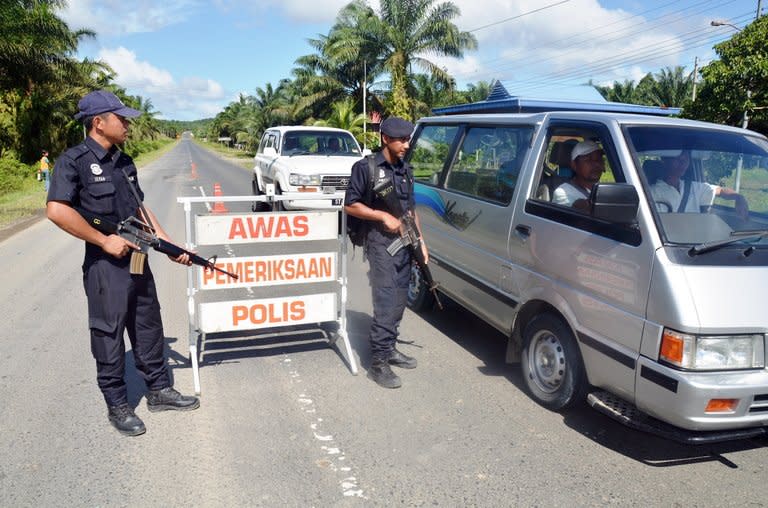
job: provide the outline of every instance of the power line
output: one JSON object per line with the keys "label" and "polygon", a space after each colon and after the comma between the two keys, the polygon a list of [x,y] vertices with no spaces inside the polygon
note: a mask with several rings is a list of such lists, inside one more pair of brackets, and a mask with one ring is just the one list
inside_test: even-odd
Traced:
{"label": "power line", "polygon": [[[546,74],[542,77],[557,81],[564,79],[574,79],[582,77],[588,77],[597,73],[619,67],[645,62],[662,56],[666,56],[690,49],[707,45],[712,43],[721,42],[728,39],[729,35],[719,33],[713,36],[710,28],[703,30],[696,30],[683,34],[678,38],[667,39],[658,43],[617,54],[596,64],[586,66],[579,64]],[[568,77],[561,78],[564,74]]]}
{"label": "power line", "polygon": [[[552,73],[545,74],[541,79],[553,79],[557,81],[570,80],[618,67],[637,64],[702,46],[714,42],[721,42],[718,37],[711,37],[710,32],[703,34],[709,27],[707,29],[693,30],[676,37],[670,38],[639,48],[623,52],[593,65],[578,64]],[[542,59],[541,51],[536,51],[517,61],[498,66],[490,67],[481,73],[495,78],[501,73],[524,66],[526,62],[534,62],[538,65],[575,52],[584,51],[585,46],[591,43],[604,45],[611,43],[618,45],[624,40],[648,32],[646,25],[662,23],[668,25],[678,22],[689,16],[692,9],[699,15],[722,7],[737,0],[720,3],[718,1],[713,8],[701,9],[712,1],[705,0],[651,19],[637,26],[637,29],[628,31],[620,29],[594,36],[583,37],[578,34],[546,43],[550,45],[559,42],[577,40],[568,45],[568,49]],[[591,34],[616,25],[628,27],[628,22],[632,19],[660,9],[654,8],[591,30]],[[457,75],[467,77],[480,74],[476,71]],[[560,77],[580,70],[574,76]],[[616,37],[605,38],[605,35],[621,34]],[[739,17],[751,16],[753,12]],[[537,79],[536,83],[543,82]]]}
{"label": "power line", "polygon": [[562,0],[562,1],[552,4],[530,11],[511,17],[492,23],[467,31],[470,32],[475,32],[480,30],[507,22],[513,20],[544,10],[566,3],[571,0]]}
{"label": "power line", "polygon": [[[630,39],[648,32],[646,28],[639,26],[636,30],[627,32],[616,31],[604,35],[616,34],[618,32],[622,34],[621,36],[605,38],[599,37],[591,37],[582,41],[582,45],[569,45],[568,49],[560,51],[553,55],[546,57],[540,55],[541,51],[528,57],[499,66],[489,68],[485,73],[496,72],[500,72],[524,65],[529,61],[534,61],[537,65],[575,53],[584,51],[587,44],[591,42],[598,43],[602,46],[613,43],[618,44],[626,39]],[[671,37],[645,47],[664,45],[675,42],[679,37]],[[683,36],[698,32],[702,32],[711,30],[708,24],[705,28],[687,32]],[[676,17],[667,21],[671,24],[681,19]],[[584,68],[585,64],[579,63],[578,68]]]}

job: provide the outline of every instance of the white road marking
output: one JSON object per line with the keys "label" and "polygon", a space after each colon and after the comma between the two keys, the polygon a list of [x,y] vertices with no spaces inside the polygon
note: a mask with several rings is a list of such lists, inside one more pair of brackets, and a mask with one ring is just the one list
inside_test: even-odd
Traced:
{"label": "white road marking", "polygon": [[[304,389],[298,395],[296,399],[302,411],[314,418],[309,427],[315,439],[323,444],[318,447],[325,457],[314,461],[339,475],[339,483],[343,497],[357,497],[368,499],[364,494],[364,490],[359,487],[357,478],[351,474],[353,469],[348,465],[340,465],[347,459],[341,448],[335,445],[333,435],[323,428],[323,418],[316,416],[317,410],[311,398]],[[287,366],[289,375],[293,383],[302,384],[301,376],[293,365],[292,360],[286,356],[283,360],[283,365]]]}

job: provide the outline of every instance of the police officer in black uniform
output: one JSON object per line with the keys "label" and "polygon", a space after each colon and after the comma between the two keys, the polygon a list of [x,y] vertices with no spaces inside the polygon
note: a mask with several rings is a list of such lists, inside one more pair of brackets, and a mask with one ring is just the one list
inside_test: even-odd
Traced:
{"label": "police officer in black uniform", "polygon": [[[143,274],[131,273],[130,260],[138,246],[116,235],[106,235],[91,227],[75,209],[81,209],[116,223],[132,216],[150,220],[158,237],[170,241],[152,212],[144,206],[148,217],[143,217],[131,185],[142,200],[144,195],[138,183],[137,170],[131,158],[116,147],[125,141],[130,118],[141,115],[139,111],[127,107],[111,92],[100,90],[89,93],[80,100],[75,118],[85,125],[87,136],[84,142],[68,150],[57,160],[48,196],[47,217],[62,229],[86,242],[83,277],[87,301],[92,353],[97,363],[97,380],[108,407],[108,419],[121,434],[134,436],[145,433],[145,426],[128,404],[125,380],[125,356],[124,331],[128,331],[136,366],[148,388],[147,405],[150,411],[175,410],[191,410],[200,407],[197,397],[183,396],[173,388],[164,356],[164,337],[159,304],[153,277],[148,265],[143,266]],[[172,260],[185,265],[191,264],[187,253]]]}
{"label": "police officer in black uniform", "polygon": [[[353,164],[350,183],[345,196],[345,210],[348,214],[367,221],[368,230],[364,251],[370,266],[369,278],[372,289],[373,319],[369,336],[372,353],[372,363],[367,376],[384,388],[399,388],[402,380],[391,370],[391,365],[411,369],[417,367],[417,360],[397,350],[395,346],[398,334],[398,329],[406,305],[412,259],[409,249],[403,248],[391,256],[386,249],[399,235],[401,224],[399,219],[388,212],[382,200],[374,198],[371,202],[365,202],[371,185],[369,163],[367,157]],[[405,213],[413,213],[418,225],[414,204],[412,167],[403,161],[414,126],[403,118],[391,117],[383,121],[380,128],[382,144],[381,151],[373,155],[375,185],[383,180],[392,180],[398,197]],[[422,241],[424,256],[428,259],[426,244]]]}

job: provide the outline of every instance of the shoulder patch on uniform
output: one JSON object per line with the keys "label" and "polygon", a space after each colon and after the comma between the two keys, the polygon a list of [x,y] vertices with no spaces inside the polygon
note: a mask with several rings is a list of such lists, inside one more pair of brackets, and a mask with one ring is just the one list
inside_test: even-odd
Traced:
{"label": "shoulder patch on uniform", "polygon": [[90,149],[83,143],[70,148],[67,152],[72,159],[76,159],[90,151]]}

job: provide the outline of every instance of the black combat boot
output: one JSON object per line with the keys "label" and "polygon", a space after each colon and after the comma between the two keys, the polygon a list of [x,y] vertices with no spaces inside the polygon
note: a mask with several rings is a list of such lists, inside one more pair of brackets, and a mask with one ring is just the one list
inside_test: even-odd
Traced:
{"label": "black combat boot", "polygon": [[120,404],[122,405],[108,407],[108,417],[110,422],[121,434],[129,436],[135,436],[140,435],[146,432],[145,426],[141,419],[136,415],[131,407],[127,404]]}
{"label": "black combat boot", "polygon": [[389,365],[391,365],[406,369],[413,369],[417,367],[417,360],[414,358],[406,355],[399,351],[395,347],[390,354],[388,361]]}
{"label": "black combat boot", "polygon": [[402,384],[400,379],[392,370],[386,359],[373,359],[372,364],[368,372],[368,377],[381,386],[387,388],[399,388]]}
{"label": "black combat boot", "polygon": [[185,396],[181,394],[172,387],[167,387],[161,390],[149,391],[147,395],[147,407],[150,412],[155,412],[169,410],[176,410],[185,411],[197,409],[200,405],[199,398],[192,396]]}

